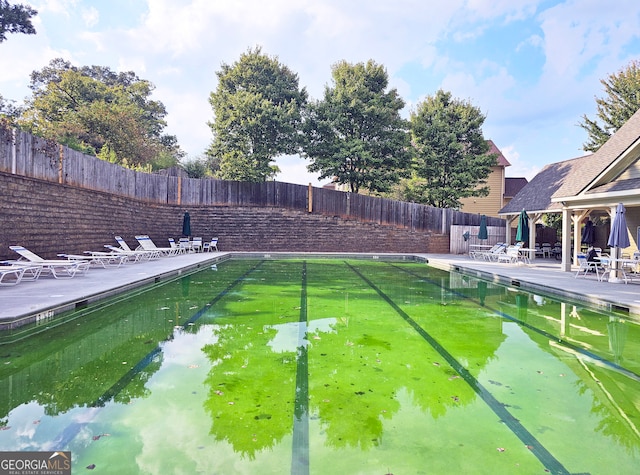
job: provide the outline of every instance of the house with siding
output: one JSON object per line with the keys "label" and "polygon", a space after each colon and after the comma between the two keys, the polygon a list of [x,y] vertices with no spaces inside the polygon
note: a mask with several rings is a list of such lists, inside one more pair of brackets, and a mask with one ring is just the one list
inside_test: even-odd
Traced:
{"label": "house with siding", "polygon": [[492,168],[486,184],[489,188],[489,195],[484,197],[476,197],[464,198],[460,200],[462,204],[461,210],[467,213],[472,213],[483,214],[487,216],[499,217],[500,211],[526,182],[526,178],[517,178],[511,179],[505,177],[505,170],[510,164],[492,140],[488,140],[489,148],[489,153],[497,154],[497,164]]}

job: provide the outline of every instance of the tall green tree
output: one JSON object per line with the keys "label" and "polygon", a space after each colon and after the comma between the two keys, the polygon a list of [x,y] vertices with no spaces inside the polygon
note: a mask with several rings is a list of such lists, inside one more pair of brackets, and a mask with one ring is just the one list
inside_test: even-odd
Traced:
{"label": "tall green tree", "polygon": [[420,102],[410,116],[411,130],[414,158],[413,179],[409,186],[412,200],[440,208],[459,208],[461,198],[475,196],[487,196],[489,187],[483,186],[497,160],[496,154],[488,154],[489,146],[483,135],[482,128],[485,118],[479,109],[468,102],[452,97],[451,93],[440,90]]}
{"label": "tall green tree", "polygon": [[217,72],[218,80],[216,91],[211,93],[209,100],[214,112],[214,121],[209,124],[213,134],[213,141],[207,152],[212,161],[219,162],[219,169],[216,174],[219,178],[246,181],[265,181],[278,171],[271,163],[277,156],[297,153],[299,149],[301,122],[301,110],[307,101],[307,93],[304,88],[300,89],[298,76],[276,58],[263,54],[259,46],[242,54],[239,60],[231,65],[222,63],[221,70]]}
{"label": "tall green tree", "polygon": [[583,145],[583,150],[594,152],[600,148],[640,107],[640,61],[634,60],[621,70],[600,81],[604,88],[606,95],[600,98],[596,97],[597,110],[596,119],[591,119],[583,114],[582,121],[578,125],[587,131],[588,139]]}
{"label": "tall green tree", "polygon": [[0,43],[6,40],[6,34],[11,33],[35,34],[36,31],[31,21],[32,16],[37,15],[37,11],[27,5],[12,5],[6,0],[0,0]]}
{"label": "tall green tree", "polygon": [[13,122],[20,114],[21,109],[15,105],[15,101],[7,100],[0,94],[0,118],[2,118],[8,122]]}
{"label": "tall green tree", "polygon": [[161,102],[149,99],[155,87],[148,81],[139,79],[133,72],[116,73],[106,67],[96,66],[75,67],[60,58],[52,60],[44,69],[32,72],[30,86],[32,94],[20,119],[20,125],[33,133],[69,146],[86,153],[93,153],[104,159],[129,166],[151,165],[156,159],[167,162],[166,154],[176,157],[175,163],[183,155],[174,136],[164,134],[166,110]]}
{"label": "tall green tree", "polygon": [[348,185],[351,192],[357,193],[362,187],[374,192],[385,192],[405,174],[409,164],[410,157],[407,150],[409,145],[408,123],[399,116],[404,103],[395,89],[388,90],[388,76],[384,67],[371,60],[366,63],[351,64],[343,60],[332,67],[333,86],[325,86],[323,99],[309,105],[305,123],[305,144],[303,148],[304,156],[311,160],[308,170],[321,173],[320,178],[333,178],[337,183]]}

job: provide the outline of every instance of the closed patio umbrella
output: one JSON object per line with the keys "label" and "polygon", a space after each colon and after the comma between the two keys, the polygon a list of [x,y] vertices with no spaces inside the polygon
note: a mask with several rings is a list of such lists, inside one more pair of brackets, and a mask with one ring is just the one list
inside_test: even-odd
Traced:
{"label": "closed patio umbrella", "polygon": [[481,215],[480,221],[480,225],[478,235],[478,239],[483,240],[489,239],[488,238],[487,221],[485,215]]}
{"label": "closed patio umbrella", "polygon": [[188,211],[185,211],[183,219],[182,234],[182,235],[187,237],[191,236],[190,216]]}
{"label": "closed patio umbrella", "polygon": [[628,234],[626,219],[625,214],[625,208],[621,202],[617,206],[615,215],[612,221],[610,235],[608,241],[608,247],[625,248],[630,246],[630,242]]}
{"label": "closed patio umbrella", "polygon": [[[625,209],[622,203],[618,203],[616,210],[615,215],[612,221],[610,233],[608,241],[608,245],[616,251],[612,253],[612,257],[619,257],[618,249],[626,248],[630,246],[630,242],[628,234],[625,213]],[[616,261],[612,267],[609,282],[618,282],[618,275],[619,263]]]}
{"label": "closed patio umbrella", "polygon": [[588,220],[584,227],[582,231],[581,242],[582,244],[586,244],[592,246],[595,242],[595,228],[592,221]]}
{"label": "closed patio umbrella", "polygon": [[523,208],[519,216],[518,225],[516,235],[516,241],[520,241],[527,242],[529,241],[529,219],[527,213]]}

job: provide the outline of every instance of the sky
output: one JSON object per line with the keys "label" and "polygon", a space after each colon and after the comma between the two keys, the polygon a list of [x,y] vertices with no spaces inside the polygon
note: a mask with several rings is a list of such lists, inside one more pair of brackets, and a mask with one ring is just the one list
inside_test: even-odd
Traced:
{"label": "sky", "polygon": [[[442,89],[479,108],[486,117],[483,128],[485,138],[492,140],[511,164],[506,170],[506,176],[531,178],[547,164],[585,155],[582,149],[588,135],[578,124],[584,115],[595,119],[597,98],[606,96],[601,81],[640,58],[640,2],[633,0],[153,0],[9,0],[13,4],[29,4],[39,12],[33,21],[37,35],[10,34],[0,45],[0,95],[19,104],[29,95],[29,74],[46,66],[52,58],[63,58],[78,66],[100,65],[116,71],[130,71],[156,85],[152,98],[161,101],[167,109],[167,133],[173,134],[190,159],[201,157],[213,138],[208,123],[214,119],[208,96],[217,86],[217,73],[223,64],[233,65],[247,49],[261,47],[264,54],[274,57],[298,75],[300,86],[306,88],[311,99],[321,99],[325,87],[332,85],[331,66],[344,59],[353,64],[373,60],[387,68],[390,88],[395,88],[407,104],[401,114],[407,119],[418,103]],[[295,155],[275,161],[282,171],[275,179],[291,183],[320,185],[328,183],[305,170],[309,162]]]}

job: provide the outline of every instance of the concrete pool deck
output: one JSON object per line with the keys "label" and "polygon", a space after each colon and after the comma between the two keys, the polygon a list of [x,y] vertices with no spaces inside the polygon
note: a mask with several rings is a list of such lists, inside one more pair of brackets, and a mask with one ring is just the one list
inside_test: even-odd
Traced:
{"label": "concrete pool deck", "polygon": [[[253,257],[306,256],[349,257],[343,254],[291,253],[247,253],[213,252],[188,254],[110,268],[91,268],[86,274],[69,279],[56,279],[46,276],[34,281],[24,281],[17,285],[0,287],[0,328],[5,329],[36,320],[46,320],[63,311],[75,309],[131,289],[177,276],[227,259],[234,256]],[[593,276],[574,278],[575,272],[561,272],[559,261],[548,259],[538,259],[530,265],[497,263],[471,259],[464,255],[424,254],[401,255],[397,254],[357,254],[358,257],[377,258],[411,256],[427,262],[437,268],[457,272],[528,291],[586,303],[608,310],[613,309],[625,311],[640,318],[640,283],[620,283],[600,282]]]}

